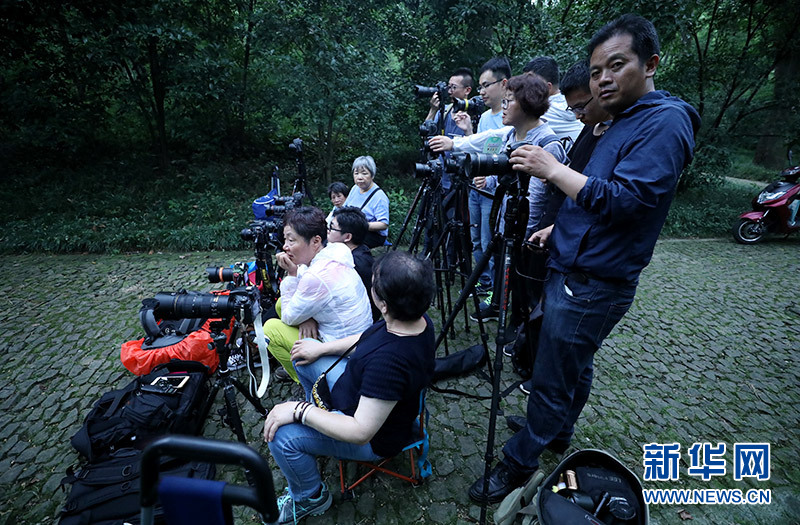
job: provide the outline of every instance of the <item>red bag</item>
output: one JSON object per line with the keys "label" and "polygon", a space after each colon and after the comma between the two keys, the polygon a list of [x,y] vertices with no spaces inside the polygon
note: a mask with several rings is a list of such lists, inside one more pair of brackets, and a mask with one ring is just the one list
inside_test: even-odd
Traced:
{"label": "red bag", "polygon": [[[165,346],[156,347],[144,345],[145,338],[129,341],[122,344],[121,351],[121,361],[128,370],[137,375],[145,375],[149,373],[159,364],[167,363],[173,359],[196,361],[209,367],[210,373],[214,373],[219,364],[219,357],[213,345],[209,327],[211,320],[206,320],[201,327],[185,335],[165,336],[163,342]],[[159,338],[154,343],[158,344]],[[210,344],[213,349],[208,349]]]}

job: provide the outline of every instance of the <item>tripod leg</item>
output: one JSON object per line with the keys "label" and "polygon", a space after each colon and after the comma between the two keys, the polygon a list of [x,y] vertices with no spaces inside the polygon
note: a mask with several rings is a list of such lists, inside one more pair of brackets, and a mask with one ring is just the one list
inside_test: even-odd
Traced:
{"label": "tripod leg", "polygon": [[396,250],[398,245],[402,239],[413,215],[422,197],[424,190],[427,186],[427,178],[425,178],[419,188],[411,205],[410,206],[400,230],[391,249]]}
{"label": "tripod leg", "polygon": [[494,361],[494,375],[492,383],[492,394],[490,414],[487,435],[487,442],[485,456],[485,466],[481,508],[480,523],[485,523],[487,502],[486,498],[488,491],[489,478],[491,466],[494,461],[494,451],[497,415],[499,410],[500,390],[500,379],[502,368],[502,349],[505,339],[505,333],[510,290],[508,288],[508,284],[512,265],[511,258],[514,240],[508,239],[503,245],[501,256],[503,263],[503,271],[501,275],[500,292],[500,309],[498,319],[498,331],[496,337],[496,351]]}

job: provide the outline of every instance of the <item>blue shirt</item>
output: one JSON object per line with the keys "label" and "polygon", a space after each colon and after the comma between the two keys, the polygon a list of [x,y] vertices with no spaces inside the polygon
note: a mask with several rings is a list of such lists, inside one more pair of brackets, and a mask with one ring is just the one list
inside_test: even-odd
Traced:
{"label": "blue shirt", "polygon": [[[377,184],[373,183],[372,187],[364,193],[361,193],[360,188],[354,184],[349,193],[343,206],[353,206],[362,210],[366,217],[368,222],[382,222],[389,225],[389,202],[386,194]],[[387,236],[389,228],[376,232],[383,236]],[[368,197],[373,191],[376,192],[366,203]]]}
{"label": "blue shirt", "polygon": [[583,172],[589,179],[574,200],[567,198],[559,211],[551,237],[550,267],[562,272],[586,272],[601,278],[636,283],[641,270],[649,263],[657,239],[666,218],[680,174],[693,155],[695,133],[700,128],[700,117],[694,109],[682,100],[664,91],[653,91],[640,98],[636,103],[616,116],[595,149]]}
{"label": "blue shirt", "polygon": [[[457,136],[464,136],[465,132],[456,124],[452,117],[452,105],[446,106],[445,119],[444,134],[450,138]],[[448,190],[451,186],[450,173],[444,172],[441,179],[443,189]],[[438,110],[433,120],[438,124],[439,120],[439,113]],[[451,153],[449,152],[445,152],[445,156],[449,158]]]}

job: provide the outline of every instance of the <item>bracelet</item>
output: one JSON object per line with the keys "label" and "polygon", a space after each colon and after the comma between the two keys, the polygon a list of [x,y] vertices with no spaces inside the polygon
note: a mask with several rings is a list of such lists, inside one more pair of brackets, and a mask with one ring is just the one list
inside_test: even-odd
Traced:
{"label": "bracelet", "polygon": [[303,401],[299,401],[294,408],[293,413],[293,422],[298,423],[296,422],[300,422],[300,419],[301,413],[297,412],[305,402]]}
{"label": "bracelet", "polygon": [[306,417],[312,406],[310,403],[307,403],[301,414],[301,424],[306,425]]}

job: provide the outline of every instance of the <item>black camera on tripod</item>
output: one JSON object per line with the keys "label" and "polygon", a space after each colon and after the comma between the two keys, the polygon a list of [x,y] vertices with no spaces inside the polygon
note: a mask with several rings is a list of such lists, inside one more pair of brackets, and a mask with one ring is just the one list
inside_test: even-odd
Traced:
{"label": "black camera on tripod", "polygon": [[464,162],[464,168],[466,176],[470,178],[494,175],[500,176],[505,175],[513,175],[517,173],[513,168],[509,160],[510,155],[519,147],[525,145],[529,145],[529,142],[519,141],[511,144],[507,146],[504,152],[496,154],[466,154],[466,159]]}
{"label": "black camera on tripod", "polygon": [[464,111],[466,112],[471,116],[476,116],[482,114],[486,109],[485,103],[481,96],[476,96],[469,99],[461,99],[454,97],[452,100],[452,112]]}
{"label": "black camera on tripod", "polygon": [[259,303],[260,297],[258,289],[252,285],[232,289],[228,294],[189,292],[182,290],[175,292],[159,292],[153,297],[156,303],[153,309],[153,315],[159,319],[167,319],[216,318],[229,319],[234,317],[244,324],[250,324],[255,321],[260,311]]}
{"label": "black camera on tripod", "polygon": [[425,163],[415,163],[415,177],[420,178],[429,177],[433,175],[441,175],[445,173],[454,174],[463,173],[467,156],[466,154],[454,154],[449,157],[442,157],[436,158]]}

